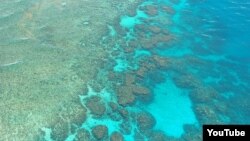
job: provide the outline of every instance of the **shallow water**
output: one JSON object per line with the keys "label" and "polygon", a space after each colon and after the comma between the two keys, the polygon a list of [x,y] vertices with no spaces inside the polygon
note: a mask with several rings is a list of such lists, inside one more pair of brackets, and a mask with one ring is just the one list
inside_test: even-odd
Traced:
{"label": "shallow water", "polygon": [[[214,0],[206,1],[188,0],[128,1],[122,2],[114,0],[73,2],[60,0],[51,2],[45,0],[37,1],[1,1],[0,28],[1,32],[0,69],[0,86],[1,100],[0,111],[1,116],[0,123],[0,140],[65,140],[69,141],[78,140],[107,140],[118,137],[113,134],[119,132],[119,137],[129,141],[201,140],[201,124],[250,124],[250,40],[250,3],[246,0]],[[95,132],[96,127],[100,129]]]}

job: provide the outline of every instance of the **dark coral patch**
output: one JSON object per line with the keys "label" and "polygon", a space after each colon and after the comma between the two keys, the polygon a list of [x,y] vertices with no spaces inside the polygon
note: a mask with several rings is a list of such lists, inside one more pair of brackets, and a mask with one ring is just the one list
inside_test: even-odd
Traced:
{"label": "dark coral patch", "polygon": [[86,99],[86,106],[90,111],[91,113],[97,116],[101,116],[105,114],[104,113],[106,112],[106,107],[104,103],[105,102],[102,102],[100,97],[96,96],[92,96],[92,97]]}
{"label": "dark coral patch", "polygon": [[125,86],[122,86],[118,88],[117,93],[118,103],[123,106],[125,106],[133,104],[135,101],[135,97],[132,91],[132,89],[129,89],[129,88]]}
{"label": "dark coral patch", "polygon": [[217,91],[214,89],[210,87],[203,87],[201,86],[197,88],[192,91],[191,90],[190,96],[193,101],[202,103],[205,102],[209,102],[216,98],[218,95]]}
{"label": "dark coral patch", "polygon": [[202,85],[201,84],[201,83],[198,78],[196,78],[192,75],[178,75],[177,77],[173,77],[175,78],[173,79],[175,83],[178,87],[185,88],[189,88],[191,89],[196,88]]}
{"label": "dark coral patch", "polygon": [[124,138],[122,134],[118,132],[114,132],[111,134],[110,141],[124,141]]}
{"label": "dark coral patch", "polygon": [[98,125],[92,128],[92,133],[93,137],[94,137],[98,140],[103,140],[107,138],[108,136],[108,128],[104,125]]}
{"label": "dark coral patch", "polygon": [[148,141],[167,141],[168,140],[166,135],[161,131],[154,131],[150,132],[147,136],[148,136]]}
{"label": "dark coral patch", "polygon": [[147,112],[140,112],[142,113],[138,113],[136,118],[137,126],[140,131],[143,131],[151,129],[155,126],[156,122],[155,118],[149,113]]}
{"label": "dark coral patch", "polygon": [[150,16],[154,16],[158,15],[158,9],[157,5],[147,5],[142,7],[139,9],[143,10],[146,14]]}
{"label": "dark coral patch", "polygon": [[175,11],[172,7],[163,5],[161,8],[163,12],[165,12],[172,15],[175,14]]}

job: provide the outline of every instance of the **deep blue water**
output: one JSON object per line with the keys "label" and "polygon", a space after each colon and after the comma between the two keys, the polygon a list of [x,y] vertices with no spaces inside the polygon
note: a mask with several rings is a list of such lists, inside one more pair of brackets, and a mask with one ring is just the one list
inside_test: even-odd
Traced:
{"label": "deep blue water", "polygon": [[[223,53],[228,54],[228,55],[233,57],[245,59],[249,59],[249,49],[250,41],[248,40],[250,36],[248,33],[249,33],[249,20],[250,16],[249,11],[249,5],[250,5],[249,1],[244,0],[242,1],[229,1],[223,0],[221,1],[208,1],[204,2],[196,6],[200,6],[201,9],[202,7],[202,12],[207,13],[209,13],[209,18],[214,18],[212,19],[208,19],[204,18],[205,22],[210,22],[210,23],[213,28],[209,29],[208,27],[208,32],[210,31],[211,36],[213,35],[219,39],[224,40],[223,44],[220,48],[220,52]],[[214,21],[209,21],[209,20],[213,20]]]}

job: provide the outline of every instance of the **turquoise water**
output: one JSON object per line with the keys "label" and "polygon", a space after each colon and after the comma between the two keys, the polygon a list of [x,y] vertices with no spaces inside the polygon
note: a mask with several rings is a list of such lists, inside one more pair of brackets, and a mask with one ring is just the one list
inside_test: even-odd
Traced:
{"label": "turquoise water", "polygon": [[[249,30],[250,18],[249,9],[250,3],[246,1],[191,1],[187,0],[173,1],[163,1],[157,2],[158,9],[158,13],[150,23],[143,23],[148,16],[142,16],[143,20],[137,20],[138,15],[132,18],[122,17],[121,26],[134,30],[137,24],[148,26],[146,24],[155,25],[163,29],[167,29],[171,35],[175,36],[176,40],[166,44],[159,43],[154,47],[149,49],[152,54],[156,54],[171,60],[173,63],[166,71],[159,68],[145,80],[155,79],[160,71],[165,79],[162,83],[152,82],[148,84],[153,92],[153,99],[150,103],[145,105],[145,109],[153,115],[157,122],[154,129],[163,131],[168,136],[179,138],[184,137],[189,131],[184,129],[185,125],[190,125],[200,129],[201,124],[208,123],[213,124],[217,123],[226,124],[249,124],[249,104],[244,106],[240,104],[240,99],[247,103],[249,103],[249,96],[248,92],[250,87],[249,71],[250,55]],[[166,5],[172,7],[174,15],[160,11],[160,5]],[[169,25],[161,24],[157,17],[169,17]],[[203,109],[205,106],[209,112],[204,115],[200,114],[199,108]],[[182,82],[174,82],[175,77]],[[192,79],[184,81],[178,79]],[[229,106],[228,108],[221,110],[225,106]],[[184,83],[178,85],[173,83]],[[221,105],[216,108],[216,104]],[[195,85],[193,86],[184,86],[186,85]]]}
{"label": "turquoise water", "polygon": [[[54,93],[57,85],[62,84],[59,93],[64,93],[60,97],[71,94],[73,98],[58,102],[61,111],[67,109],[63,103],[69,101],[69,107],[71,101],[82,106],[85,115],[73,119],[81,120],[79,125],[69,119],[80,112],[74,108],[69,110],[70,118],[63,114],[57,114],[62,120],[55,121],[62,124],[58,133],[56,127],[47,123],[40,128],[43,133],[42,138],[47,141],[60,140],[72,141],[76,140],[109,140],[116,131],[127,141],[163,141],[174,140],[181,141],[192,140],[197,141],[201,140],[202,124],[250,124],[250,6],[250,2],[246,0],[212,0],[208,1],[190,0],[149,0],[140,2],[127,13],[121,12],[114,23],[107,21],[98,21],[105,25],[105,30],[99,33],[95,33],[98,25],[84,16],[83,24],[74,27],[81,27],[82,33],[71,38],[80,37],[81,41],[75,41],[63,49],[58,48],[63,39],[59,38],[59,43],[51,39],[57,31],[51,35],[52,30],[48,29],[46,36],[47,40],[38,43],[49,44],[58,50],[55,51],[60,57],[60,52],[72,52],[63,56],[68,56],[54,61],[63,62],[61,67],[71,68],[60,75],[60,69],[43,69],[40,73],[54,73],[48,76],[40,75],[45,80],[37,82],[43,91],[47,93]],[[4,72],[6,67],[18,65],[26,62],[17,60],[12,63],[1,63],[0,72]],[[94,128],[99,125],[107,127],[107,131],[99,131],[103,136],[99,139],[95,136]],[[81,38],[89,30],[94,37],[89,42]],[[45,81],[47,77],[58,78],[52,81]],[[42,87],[44,85],[54,86],[49,89]],[[84,139],[80,134],[80,130],[84,130]],[[70,46],[76,46],[80,48],[71,50]],[[99,52],[103,52],[98,56],[90,56]],[[35,71],[27,75],[38,75]],[[94,24],[92,28],[88,30],[87,26]],[[2,25],[0,30],[6,30]],[[9,46],[4,41],[3,46]],[[47,58],[42,53],[41,58]],[[101,34],[101,38],[94,38]],[[44,19],[40,19],[35,22],[40,22]],[[65,77],[68,73],[69,79]],[[68,85],[71,89],[66,89]],[[86,59],[84,56],[91,57]]]}
{"label": "turquoise water", "polygon": [[183,125],[188,124],[198,124],[197,120],[194,113],[192,109],[192,103],[189,97],[187,92],[178,88],[171,79],[168,78],[168,76],[164,76],[166,77],[166,82],[156,85],[154,89],[154,93],[155,97],[152,103],[147,106],[147,110],[154,116],[157,121],[156,127],[154,128],[164,131],[168,135],[177,137],[181,137],[181,136],[184,132]]}
{"label": "turquoise water", "polygon": [[[182,0],[178,1],[158,1],[157,5],[159,13],[154,18],[168,17],[171,24],[167,25],[161,24],[159,20],[154,20],[150,23],[142,22],[149,17],[137,15],[132,17],[123,16],[120,25],[134,31],[136,24],[145,25],[156,25],[163,29],[167,29],[177,40],[166,44],[159,43],[156,47],[150,49],[151,54],[156,54],[168,59],[172,59],[173,63],[167,70],[158,69],[145,80],[152,79],[158,75],[157,73],[162,72],[165,82],[160,83],[150,82],[153,93],[153,99],[150,103],[145,105],[145,109],[153,115],[157,122],[155,129],[163,131],[168,136],[180,138],[190,131],[184,129],[184,125],[192,125],[196,128],[205,123],[216,124],[214,123],[231,124],[235,123],[245,124],[249,123],[249,104],[245,105],[247,107],[241,107],[240,99],[250,103],[248,91],[250,87],[249,82],[250,45],[249,40],[249,18],[250,20],[249,9],[250,3],[246,1],[197,1]],[[172,15],[162,12],[159,7],[165,5],[172,7],[174,11]],[[207,107],[210,112],[203,115],[197,109]],[[172,82],[176,78],[182,83],[181,86],[174,84],[179,82]],[[230,106],[222,112],[220,108],[226,106]],[[148,5],[148,1],[141,5]],[[191,79],[192,80],[182,80],[178,79]],[[216,103],[221,106],[215,107]],[[184,86],[186,85],[195,85],[193,86]],[[142,18],[140,21],[138,17]]]}

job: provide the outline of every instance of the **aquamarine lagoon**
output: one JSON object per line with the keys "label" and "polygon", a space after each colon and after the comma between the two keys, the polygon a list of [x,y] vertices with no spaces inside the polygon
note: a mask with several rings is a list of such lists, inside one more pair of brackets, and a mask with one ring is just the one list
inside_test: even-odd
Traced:
{"label": "aquamarine lagoon", "polygon": [[0,0],[0,141],[202,141],[202,124],[250,124],[250,2],[245,0],[123,0]]}

